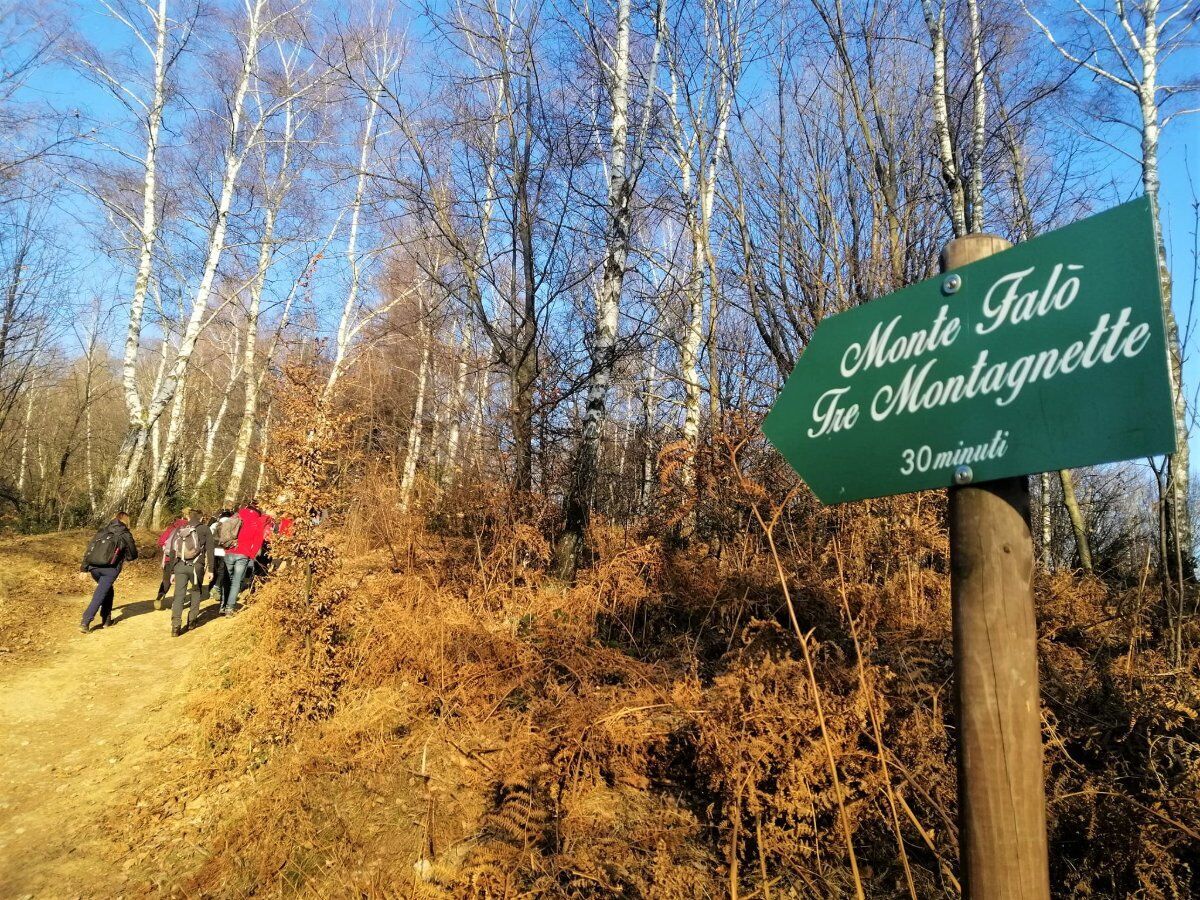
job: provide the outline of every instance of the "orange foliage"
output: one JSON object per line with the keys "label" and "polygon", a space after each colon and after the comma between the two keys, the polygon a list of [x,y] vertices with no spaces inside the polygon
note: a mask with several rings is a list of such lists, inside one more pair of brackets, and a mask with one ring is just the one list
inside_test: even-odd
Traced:
{"label": "orange foliage", "polygon": [[[299,524],[282,548],[287,570],[259,593],[247,618],[246,652],[222,665],[223,681],[197,713],[217,760],[206,776],[223,809],[200,840],[206,854],[173,858],[194,895],[303,894],[344,897],[831,897],[852,895],[857,879],[868,897],[957,895],[951,673],[943,500],[927,495],[822,510],[805,495],[766,487],[788,482],[749,429],[717,437],[696,457],[698,491],[689,543],[664,542],[671,518],[651,519],[642,532],[593,523],[591,564],[571,586],[547,579],[549,508],[480,488],[427,515],[402,515],[382,473],[364,473],[341,489],[329,448],[340,446],[335,418],[296,414],[276,438],[276,478]],[[1184,897],[1195,894],[1200,781],[1197,670],[1171,671],[1156,651],[1151,601],[1062,575],[1038,582],[1055,896]],[[759,516],[772,532],[786,584],[781,583]],[[308,521],[313,509],[332,511],[320,528]],[[856,867],[844,839],[843,818],[850,830]]]}

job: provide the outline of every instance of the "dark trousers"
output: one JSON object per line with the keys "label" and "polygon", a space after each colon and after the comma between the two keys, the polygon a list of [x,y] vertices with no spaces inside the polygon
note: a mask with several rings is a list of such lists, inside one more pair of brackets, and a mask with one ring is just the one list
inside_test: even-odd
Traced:
{"label": "dark trousers", "polygon": [[190,597],[189,626],[197,620],[201,601],[201,585],[203,578],[203,568],[193,563],[177,561],[174,567],[174,600],[172,608],[172,628],[181,626],[185,595]]}
{"label": "dark trousers", "polygon": [[163,599],[169,591],[173,567],[168,557],[163,561],[161,582],[157,593],[156,602],[156,607],[161,609],[161,603]]}
{"label": "dark trousers", "polygon": [[120,572],[120,567],[89,567],[88,571],[97,583],[92,599],[83,616],[81,624],[85,627],[89,627],[98,610],[101,615],[101,620],[106,623],[110,621],[114,600],[114,584]]}
{"label": "dark trousers", "polygon": [[222,607],[224,607],[230,583],[229,572],[225,564],[225,557],[223,556],[214,556],[214,563],[213,572],[209,587],[211,592],[212,588],[216,588],[219,601]]}

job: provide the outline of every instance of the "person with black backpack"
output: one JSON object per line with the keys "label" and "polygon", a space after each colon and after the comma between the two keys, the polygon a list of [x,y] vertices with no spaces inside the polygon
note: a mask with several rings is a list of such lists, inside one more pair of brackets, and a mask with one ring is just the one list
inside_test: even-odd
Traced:
{"label": "person with black backpack", "polygon": [[214,543],[212,534],[200,511],[192,509],[186,524],[174,530],[168,543],[168,551],[174,579],[174,596],[171,631],[172,636],[179,636],[183,628],[182,615],[185,596],[190,596],[190,609],[186,627],[191,627],[198,618],[205,572],[212,569],[214,557]]}
{"label": "person with black backpack", "polygon": [[97,583],[92,599],[84,613],[80,627],[81,633],[90,633],[92,621],[99,611],[101,618],[101,627],[108,627],[113,624],[111,618],[114,599],[114,585],[125,562],[138,559],[138,552],[135,540],[128,527],[129,515],[123,511],[118,513],[112,521],[99,530],[88,544],[81,567],[81,573],[88,573]]}

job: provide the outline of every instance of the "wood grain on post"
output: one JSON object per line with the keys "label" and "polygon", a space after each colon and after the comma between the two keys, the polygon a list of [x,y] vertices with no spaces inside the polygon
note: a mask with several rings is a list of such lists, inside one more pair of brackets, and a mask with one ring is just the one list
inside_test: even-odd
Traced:
{"label": "wood grain on post", "polygon": [[[1036,631],[1032,587],[1034,561],[1028,479],[1022,476],[949,489],[949,523],[955,676],[958,717],[958,779],[961,871],[964,897],[973,900],[1046,900],[1050,897]],[[941,255],[942,271],[953,270],[1012,246],[1002,238],[975,233],[948,243]]]}

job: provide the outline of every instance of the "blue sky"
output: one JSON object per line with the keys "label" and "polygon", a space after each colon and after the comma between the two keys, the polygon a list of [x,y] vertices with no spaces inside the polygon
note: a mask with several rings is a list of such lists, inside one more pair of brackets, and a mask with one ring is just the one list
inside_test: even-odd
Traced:
{"label": "blue sky", "polygon": [[[1197,300],[1195,283],[1196,193],[1200,191],[1200,115],[1174,120],[1164,132],[1161,146],[1162,216],[1175,288],[1175,307],[1181,328],[1188,328],[1190,305]],[[113,303],[119,299],[130,274],[121,262],[96,253],[88,233],[96,225],[95,209],[77,200],[62,208],[62,243],[68,247],[83,290],[95,292]],[[1095,140],[1089,150],[1098,169],[1103,173],[1105,184],[1098,184],[1094,207],[1099,210],[1141,194],[1136,133],[1109,129],[1104,138],[1117,144],[1117,149]],[[29,93],[61,110],[79,107],[87,118],[102,122],[122,119],[123,112],[107,93],[98,89],[62,65],[41,72],[30,85]],[[84,3],[76,9],[74,25],[92,41],[109,46],[127,37],[96,3]],[[1177,73],[1200,71],[1200,51],[1190,50],[1175,60],[1173,70]],[[1190,385],[1200,385],[1200,353],[1189,351],[1185,377]],[[1132,114],[1132,97],[1120,98]],[[114,327],[120,329],[120,314],[114,317]]]}

